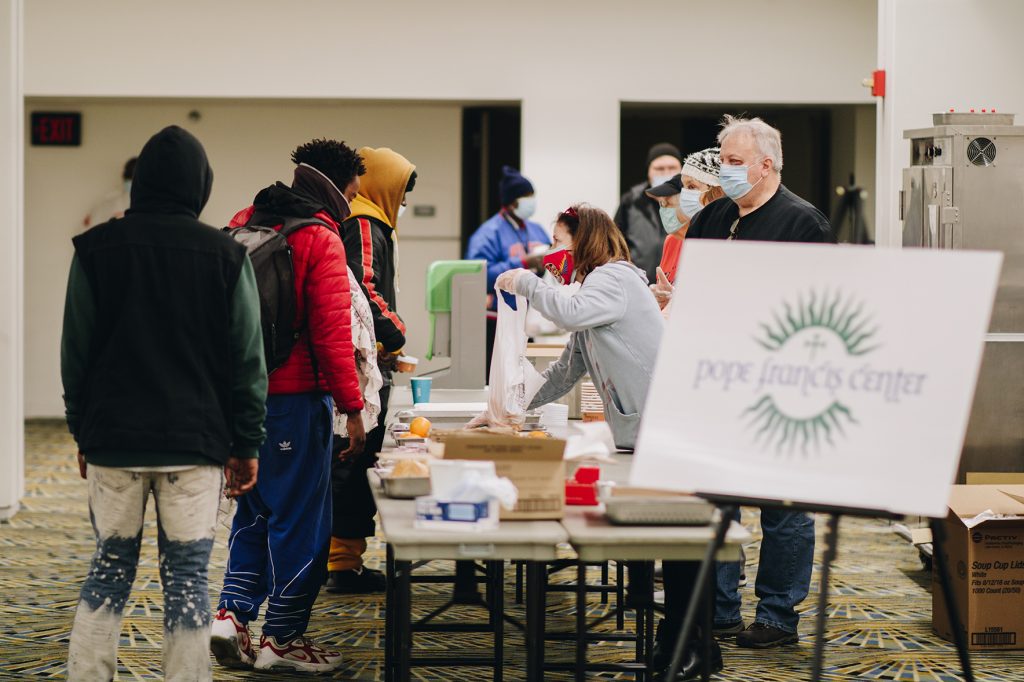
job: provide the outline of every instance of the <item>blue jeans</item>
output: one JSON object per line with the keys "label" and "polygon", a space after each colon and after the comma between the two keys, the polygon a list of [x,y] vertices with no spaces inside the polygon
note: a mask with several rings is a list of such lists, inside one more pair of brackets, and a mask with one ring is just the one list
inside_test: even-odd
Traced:
{"label": "blue jeans", "polygon": [[[815,539],[814,530],[814,517],[808,513],[762,508],[761,513],[762,541],[755,593],[759,599],[755,621],[790,632],[796,632],[799,620],[795,607],[805,599],[808,593],[812,570]],[[739,562],[717,562],[717,575],[715,619],[716,627],[741,621],[739,585],[740,567]]]}
{"label": "blue jeans", "polygon": [[255,488],[239,499],[230,537],[228,563],[218,607],[232,611],[242,624],[257,619],[263,601],[268,602],[263,633],[287,642],[302,635],[307,628],[312,607],[325,577],[332,518],[330,481],[333,407],[330,396],[308,394],[272,395],[267,399],[266,442],[260,450],[259,474]]}

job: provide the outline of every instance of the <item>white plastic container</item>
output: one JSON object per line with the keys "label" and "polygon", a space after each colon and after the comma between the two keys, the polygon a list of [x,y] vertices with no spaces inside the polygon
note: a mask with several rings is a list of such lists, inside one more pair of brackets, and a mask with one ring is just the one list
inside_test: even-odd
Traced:
{"label": "white plastic container", "polygon": [[545,427],[550,428],[556,428],[568,426],[569,406],[564,404],[554,403],[550,403],[541,407],[540,412],[540,424]]}
{"label": "white plastic container", "polygon": [[459,486],[466,472],[471,471],[477,471],[482,477],[496,477],[495,463],[490,461],[447,460],[441,459],[430,462],[431,493],[433,498],[439,500],[451,500],[453,494]]}

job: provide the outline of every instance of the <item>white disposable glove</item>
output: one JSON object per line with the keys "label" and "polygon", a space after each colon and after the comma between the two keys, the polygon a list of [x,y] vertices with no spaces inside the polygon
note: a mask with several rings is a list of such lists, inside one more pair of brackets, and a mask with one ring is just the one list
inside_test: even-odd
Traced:
{"label": "white disposable glove", "polygon": [[512,293],[516,291],[515,286],[519,277],[529,272],[521,268],[514,268],[506,271],[499,275],[495,282],[495,288]]}
{"label": "white disposable glove", "polygon": [[660,307],[664,309],[671,299],[674,291],[674,287],[669,281],[660,265],[656,270],[657,282],[649,287],[656,299]]}

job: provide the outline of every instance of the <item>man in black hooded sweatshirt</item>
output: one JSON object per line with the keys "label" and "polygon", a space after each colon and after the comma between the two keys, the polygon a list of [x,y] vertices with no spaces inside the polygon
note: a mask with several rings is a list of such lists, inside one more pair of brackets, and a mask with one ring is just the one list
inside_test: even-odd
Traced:
{"label": "man in black hooded sweatshirt", "polygon": [[245,248],[223,233],[197,220],[210,195],[213,175],[199,140],[174,125],[152,136],[140,154],[131,191],[131,206],[124,217],[103,223],[76,237],[67,293],[61,355],[67,422],[77,444],[80,475],[88,480],[90,513],[98,546],[82,589],[69,644],[69,680],[111,680],[115,673],[122,614],[136,572],[147,500],[152,491],[157,512],[161,579],[164,590],[164,678],[171,680],[211,680],[212,674],[208,651],[211,620],[207,584],[207,572],[225,471],[228,496],[242,495],[256,483],[258,449],[263,442],[267,384],[256,282]]}

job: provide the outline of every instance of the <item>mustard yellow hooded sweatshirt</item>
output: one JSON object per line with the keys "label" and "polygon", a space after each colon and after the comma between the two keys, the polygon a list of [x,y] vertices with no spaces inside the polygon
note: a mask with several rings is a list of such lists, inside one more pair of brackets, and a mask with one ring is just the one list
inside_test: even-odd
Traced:
{"label": "mustard yellow hooded sweatshirt", "polygon": [[[362,291],[369,301],[374,320],[374,329],[377,342],[387,352],[396,352],[404,346],[406,328],[395,309],[397,294],[397,250],[395,242],[398,211],[415,166],[402,156],[390,149],[364,147],[358,150],[367,172],[360,178],[360,191],[351,206],[352,213],[342,226],[342,235],[349,267],[359,282]],[[339,521],[336,516],[333,529],[327,569],[332,572],[360,569],[363,563],[362,556],[366,549],[365,534],[373,535],[373,525],[365,526],[360,519]],[[392,384],[390,371],[383,371],[385,385]]]}
{"label": "mustard yellow hooded sweatshirt", "polygon": [[[400,350],[405,344],[405,326],[395,309],[397,302],[397,234],[395,230],[398,212],[410,178],[415,168],[407,159],[388,148],[376,149],[365,147],[358,150],[367,171],[360,179],[360,192],[352,203],[352,213],[344,223],[341,232],[349,267],[360,283],[362,291],[370,302],[374,316],[376,341],[389,353]],[[385,374],[385,384],[390,385],[390,374]]]}
{"label": "mustard yellow hooded sweatshirt", "polygon": [[397,216],[409,180],[416,167],[405,158],[389,148],[377,148],[363,147],[358,150],[358,154],[362,157],[366,172],[360,179],[360,190],[352,205],[352,216],[367,216],[382,221],[397,232]]}

